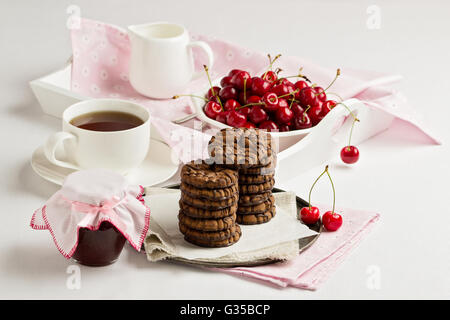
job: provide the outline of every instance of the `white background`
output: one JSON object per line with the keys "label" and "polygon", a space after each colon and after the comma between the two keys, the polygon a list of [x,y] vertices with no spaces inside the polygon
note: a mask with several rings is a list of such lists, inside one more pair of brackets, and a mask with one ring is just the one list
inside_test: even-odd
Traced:
{"label": "white background", "polygon": [[[450,5],[448,1],[278,1],[150,1],[146,0],[108,1],[16,1],[0,2],[0,128],[1,140],[0,173],[0,298],[162,298],[285,299],[336,298],[450,298],[450,213],[449,196],[450,172],[449,131],[450,107],[447,95],[449,87],[449,67]],[[66,268],[74,262],[66,261],[56,250],[47,231],[32,231],[29,225],[31,214],[58,188],[34,174],[29,163],[32,152],[51,133],[60,128],[60,120],[43,114],[28,85],[28,81],[46,74],[62,66],[71,54],[66,9],[70,4],[79,5],[82,16],[125,26],[132,24],[164,20],[182,23],[192,31],[216,36],[263,52],[302,56],[331,68],[348,66],[402,74],[405,78],[401,89],[443,141],[443,146],[429,145],[423,135],[415,131],[404,133],[408,126],[400,122],[386,132],[359,146],[361,153],[360,162],[350,168],[341,165],[337,157],[330,162],[337,189],[337,205],[378,211],[382,216],[381,222],[317,292],[310,292],[292,288],[280,289],[237,277],[164,262],[151,264],[127,248],[117,264],[104,268],[81,268],[81,289],[68,290]],[[319,167],[280,184],[305,198],[314,177],[323,169]],[[381,10],[381,27],[378,31],[366,28],[367,8],[376,4]],[[331,201],[330,187],[324,178],[315,191],[314,200],[323,204]],[[372,265],[380,271],[380,287],[377,291],[367,285]]]}

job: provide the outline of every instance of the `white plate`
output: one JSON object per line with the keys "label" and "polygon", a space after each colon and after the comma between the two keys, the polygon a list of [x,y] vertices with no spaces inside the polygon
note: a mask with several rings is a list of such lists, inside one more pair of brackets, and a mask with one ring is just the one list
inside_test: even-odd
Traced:
{"label": "white plate", "polygon": [[[130,183],[145,186],[143,187],[152,186],[165,181],[173,176],[178,171],[178,165],[171,160],[171,150],[169,146],[157,140],[151,139],[149,150],[150,151],[141,166],[129,172],[126,176]],[[36,173],[45,179],[61,186],[66,176],[75,171],[71,169],[59,167],[49,162],[44,153],[43,146],[41,146],[33,152],[31,162],[31,166]]]}

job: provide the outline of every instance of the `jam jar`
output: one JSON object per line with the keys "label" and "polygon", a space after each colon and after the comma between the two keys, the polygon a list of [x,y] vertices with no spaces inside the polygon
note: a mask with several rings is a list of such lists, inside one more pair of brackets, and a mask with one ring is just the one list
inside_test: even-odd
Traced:
{"label": "jam jar", "polygon": [[85,228],[79,228],[79,239],[77,248],[73,255],[74,260],[82,265],[93,266],[105,266],[116,262],[123,249],[126,239],[110,222],[104,221],[101,224],[98,230],[92,230]]}

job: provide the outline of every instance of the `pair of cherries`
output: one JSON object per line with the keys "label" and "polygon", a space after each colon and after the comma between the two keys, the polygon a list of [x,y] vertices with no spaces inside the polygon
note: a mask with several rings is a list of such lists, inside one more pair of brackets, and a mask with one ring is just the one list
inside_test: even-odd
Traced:
{"label": "pair of cherries", "polygon": [[309,207],[303,207],[300,212],[300,215],[303,222],[308,225],[317,223],[320,218],[320,212],[318,208],[311,205],[311,194],[314,187],[318,180],[326,173],[332,185],[333,193],[333,206],[331,211],[326,211],[322,217],[322,222],[325,228],[329,231],[334,231],[338,230],[341,226],[343,222],[342,216],[335,212],[335,190],[333,182],[328,170],[328,166],[326,166],[324,171],[319,176],[315,181],[312,186],[309,193]]}

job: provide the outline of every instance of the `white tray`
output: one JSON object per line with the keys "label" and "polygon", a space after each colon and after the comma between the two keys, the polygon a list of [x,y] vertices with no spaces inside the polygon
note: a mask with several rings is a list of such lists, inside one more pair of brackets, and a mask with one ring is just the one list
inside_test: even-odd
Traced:
{"label": "white tray", "polygon": [[[340,152],[341,148],[346,145],[352,121],[352,117],[347,117],[347,121],[343,121],[349,113],[343,106],[339,105],[330,112],[318,125],[311,129],[274,134],[279,138],[279,146],[277,178],[282,179],[292,177],[294,167],[296,174],[323,163]],[[62,69],[41,78],[31,81],[30,85],[43,110],[47,114],[60,118],[65,109],[76,102],[91,98],[70,91],[71,68],[70,64]],[[350,99],[343,102],[358,116],[361,122],[356,124],[352,139],[352,142],[356,145],[388,128],[393,120],[393,116],[368,106],[356,99]],[[200,119],[222,127],[223,125],[206,117],[197,103],[196,107]],[[157,131],[152,128],[152,138],[163,141]]]}

